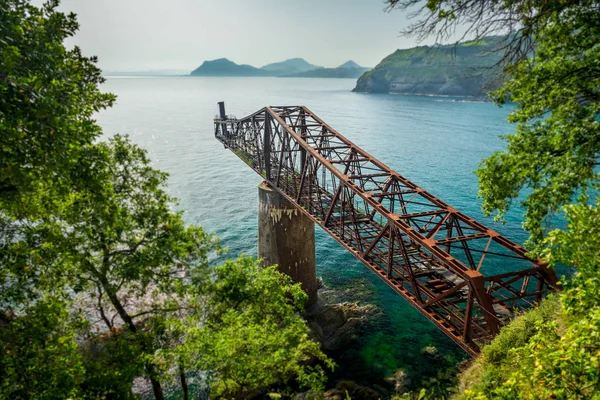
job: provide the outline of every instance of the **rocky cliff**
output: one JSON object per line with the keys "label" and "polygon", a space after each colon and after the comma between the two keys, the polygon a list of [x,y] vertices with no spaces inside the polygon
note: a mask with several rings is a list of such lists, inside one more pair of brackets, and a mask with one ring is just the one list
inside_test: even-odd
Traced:
{"label": "rocky cliff", "polygon": [[421,46],[409,49],[397,50],[385,58],[373,69],[365,73],[360,77],[354,90],[356,92],[437,95],[479,97],[486,96],[487,91],[498,87],[500,80],[498,79],[499,71],[494,65],[500,60],[500,54],[494,51],[502,39],[498,37],[490,37],[483,40],[467,42],[456,45],[436,46]]}

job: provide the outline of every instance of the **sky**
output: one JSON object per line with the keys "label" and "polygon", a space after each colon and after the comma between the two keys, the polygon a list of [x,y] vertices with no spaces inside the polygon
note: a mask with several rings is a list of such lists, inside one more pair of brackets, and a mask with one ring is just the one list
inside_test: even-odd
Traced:
{"label": "sky", "polygon": [[[402,11],[385,12],[384,0],[62,0],[60,10],[76,12],[81,29],[69,43],[79,45],[87,56],[98,55],[100,67],[106,71],[193,70],[204,61],[225,57],[239,64],[250,64],[258,67],[290,58],[301,57],[314,64],[333,68],[351,59],[363,66],[373,67],[383,58],[399,48],[409,48],[417,44],[414,39],[402,37],[399,33],[408,23]],[[43,0],[33,0],[39,5]]]}

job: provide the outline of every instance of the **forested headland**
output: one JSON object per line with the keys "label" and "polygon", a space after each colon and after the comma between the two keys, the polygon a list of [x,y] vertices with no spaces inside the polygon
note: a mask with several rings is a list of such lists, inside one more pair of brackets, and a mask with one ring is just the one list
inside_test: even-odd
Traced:
{"label": "forested headland", "polygon": [[356,83],[355,92],[456,96],[462,96],[481,99],[487,97],[487,93],[491,90],[497,89],[502,83],[502,70],[496,65],[502,56],[497,50],[501,45],[504,36],[490,36],[454,44],[450,44],[431,46],[422,46],[406,49],[399,49],[386,57],[373,69],[362,74]]}

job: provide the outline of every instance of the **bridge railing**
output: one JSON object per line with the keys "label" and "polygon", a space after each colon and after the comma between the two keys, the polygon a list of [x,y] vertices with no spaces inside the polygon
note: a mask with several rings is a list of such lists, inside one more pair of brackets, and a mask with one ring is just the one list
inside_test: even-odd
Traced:
{"label": "bridge railing", "polygon": [[482,344],[488,341],[516,314],[535,305],[556,283],[556,276],[542,261],[528,259],[525,249],[450,206],[391,169],[345,138],[305,107],[266,107],[243,119],[215,118],[215,137],[326,231],[469,353],[476,354]]}

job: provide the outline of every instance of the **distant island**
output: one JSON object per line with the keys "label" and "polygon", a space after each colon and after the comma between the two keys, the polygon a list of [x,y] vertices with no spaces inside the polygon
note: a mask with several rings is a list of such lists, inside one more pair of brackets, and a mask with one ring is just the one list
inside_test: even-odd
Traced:
{"label": "distant island", "polygon": [[190,73],[191,76],[255,77],[263,77],[267,76],[276,77],[322,78],[357,78],[370,69],[358,65],[353,61],[348,61],[341,65],[335,68],[326,68],[314,65],[301,58],[293,58],[280,62],[269,64],[259,68],[245,64],[238,64],[225,58],[214,60],[210,60],[203,62],[200,66]]}
{"label": "distant island", "polygon": [[283,76],[300,73],[324,68],[309,63],[301,58],[293,58],[284,61],[270,64],[264,66],[259,69],[265,71],[272,73],[272,76]]}
{"label": "distant island", "polygon": [[192,71],[190,75],[195,76],[238,76],[242,77],[255,76],[272,76],[272,72],[259,69],[250,65],[244,64],[239,65],[225,58],[220,58],[222,59],[211,60],[203,62],[203,64],[193,71]]}
{"label": "distant island", "polygon": [[299,77],[322,78],[358,78],[365,72],[369,70],[369,68],[362,67],[353,61],[351,60],[335,68],[319,68],[302,72],[286,75],[288,77]]}
{"label": "distant island", "polygon": [[499,87],[500,82],[493,82],[487,77],[498,76],[499,71],[494,66],[500,59],[500,54],[494,51],[503,37],[488,37],[481,40],[464,42],[457,45],[429,46],[420,46],[408,49],[400,49],[386,57],[373,69],[365,73],[359,78],[353,91],[357,92],[463,96],[482,98],[487,96],[487,91]]}

